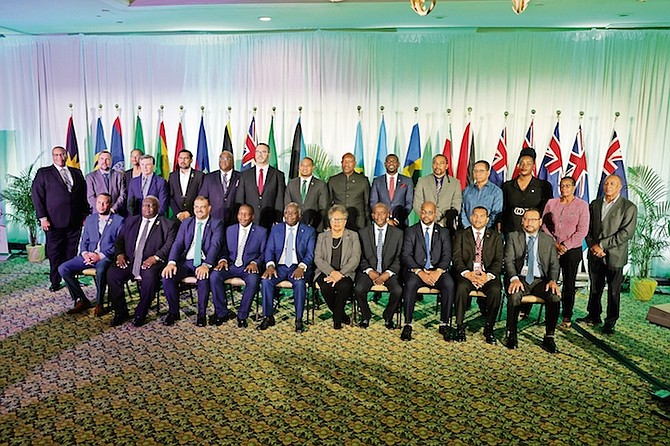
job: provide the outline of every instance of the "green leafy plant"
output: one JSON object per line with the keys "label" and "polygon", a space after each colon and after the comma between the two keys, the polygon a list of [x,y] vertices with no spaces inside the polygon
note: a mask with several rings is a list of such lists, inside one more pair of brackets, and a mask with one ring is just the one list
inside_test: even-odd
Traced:
{"label": "green leafy plant", "polygon": [[28,230],[29,236],[29,242],[31,246],[35,246],[37,241],[37,233],[39,226],[31,194],[33,180],[35,175],[34,168],[35,163],[32,163],[18,175],[7,174],[7,187],[0,192],[0,199],[8,203],[12,211],[7,213],[8,221]]}
{"label": "green leafy plant", "polygon": [[630,254],[632,275],[636,277],[649,278],[651,263],[654,258],[661,258],[670,245],[670,203],[667,199],[667,192],[664,182],[652,168],[642,165],[628,167],[628,186],[635,194],[637,198],[638,212],[636,231],[631,241]]}
{"label": "green leafy plant", "polygon": [[[330,153],[322,148],[317,144],[308,144],[305,146],[306,156],[311,158],[314,163],[314,168],[313,175],[322,180],[327,182],[330,177],[340,172],[340,166],[334,163]],[[283,165],[285,165],[288,172],[288,167],[290,163],[291,149],[289,149],[282,152],[280,156],[282,160]],[[284,175],[289,175],[286,171]]]}

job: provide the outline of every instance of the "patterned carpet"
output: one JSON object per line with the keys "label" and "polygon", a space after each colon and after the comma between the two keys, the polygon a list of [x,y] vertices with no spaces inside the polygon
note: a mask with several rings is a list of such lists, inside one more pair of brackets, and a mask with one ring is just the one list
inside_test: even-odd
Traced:
{"label": "patterned carpet", "polygon": [[[572,330],[558,335],[559,355],[550,355],[540,348],[544,328],[524,321],[517,351],[483,342],[483,323],[474,304],[468,315],[468,340],[465,344],[446,343],[438,335],[432,297],[420,304],[412,342],[401,342],[399,330],[387,331],[378,318],[367,330],[349,327],[335,332],[324,305],[317,312],[317,321],[303,334],[294,334],[292,305],[285,299],[279,313],[278,325],[264,332],[238,329],[232,321],[220,327],[196,328],[190,300],[184,296],[182,320],[170,328],[157,323],[153,309],[147,326],[110,328],[111,314],[97,319],[90,314],[71,316],[63,314],[71,305],[67,291],[47,292],[47,263],[34,265],[18,257],[0,265],[0,444],[127,444],[390,445],[627,444],[670,445],[670,422],[657,413],[664,410],[650,396],[651,386]],[[661,381],[670,382],[670,330],[648,324],[644,318],[650,305],[623,296],[622,317],[614,335],[605,338],[598,328],[588,330]],[[582,291],[577,300],[577,316],[583,315],[586,299]],[[668,294],[656,295],[650,304],[670,302]],[[379,317],[383,307],[373,303],[372,310]],[[501,321],[496,332],[501,340],[505,330]],[[86,286],[86,293],[93,297],[94,286]]]}

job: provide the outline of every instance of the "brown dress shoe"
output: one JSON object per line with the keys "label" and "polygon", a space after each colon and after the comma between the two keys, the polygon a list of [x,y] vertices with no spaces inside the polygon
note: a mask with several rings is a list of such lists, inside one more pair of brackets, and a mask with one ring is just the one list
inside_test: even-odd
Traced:
{"label": "brown dress shoe", "polygon": [[73,308],[67,311],[67,314],[73,315],[74,314],[82,313],[91,307],[91,302],[86,299],[82,299],[77,302]]}
{"label": "brown dress shoe", "polygon": [[102,304],[97,304],[94,309],[94,314],[96,317],[100,317],[107,313],[107,312],[105,308]]}

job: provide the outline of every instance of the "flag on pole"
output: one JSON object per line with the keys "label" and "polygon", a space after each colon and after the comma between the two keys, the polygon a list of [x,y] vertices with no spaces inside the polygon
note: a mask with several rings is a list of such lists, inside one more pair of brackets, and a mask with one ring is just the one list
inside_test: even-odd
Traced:
{"label": "flag on pole", "polygon": [[[526,148],[530,148],[535,149],[534,138],[534,120],[535,119],[531,118],[531,122],[528,129],[522,144],[522,150]],[[513,179],[517,177],[519,172],[518,163],[515,163],[515,167],[512,176]],[[537,168],[535,164],[533,167],[533,175],[536,176],[537,174]]]}
{"label": "flag on pole", "polygon": [[72,115],[70,116],[68,124],[67,132],[66,137],[66,144],[67,158],[66,165],[71,167],[80,168],[79,156],[78,149],[78,145],[75,132]]}
{"label": "flag on pole", "polygon": [[232,141],[232,137],[231,124],[229,119],[228,121],[224,131],[224,137],[222,147],[222,152],[224,151],[228,151],[234,154],[233,150]]}
{"label": "flag on pole", "polygon": [[376,158],[374,172],[375,177],[385,174],[386,170],[384,165],[387,154],[388,156],[387,140],[387,136],[384,115],[382,114],[379,133]]}
{"label": "flag on pole", "polygon": [[507,148],[506,127],[504,127],[501,133],[493,160],[489,180],[500,188],[507,179],[508,160],[507,155]]}
{"label": "flag on pole", "polygon": [[558,120],[541,164],[538,176],[539,179],[548,181],[552,185],[553,195],[555,197],[560,197],[560,181],[563,176],[563,164],[560,141],[559,126]]}
{"label": "flag on pole", "polygon": [[203,172],[208,173],[210,168],[209,164],[208,153],[208,148],[204,124],[204,116],[201,116],[201,120],[200,124],[198,141],[195,164],[195,169]]}
{"label": "flag on pole", "polygon": [[252,120],[251,120],[248,133],[246,137],[245,144],[243,149],[243,153],[241,169],[243,171],[247,170],[255,166],[255,154],[257,142],[255,124],[255,116],[252,116]]}
{"label": "flag on pole", "polygon": [[447,175],[452,176],[454,175],[452,159],[453,159],[452,154],[452,136],[451,123],[449,123],[448,128],[448,133],[445,142],[443,150],[443,154],[446,158],[448,164]]}
{"label": "flag on pole", "polygon": [[178,125],[177,135],[173,163],[173,171],[177,171],[179,169],[178,160],[179,153],[184,149],[185,149],[185,145],[183,131],[182,119],[180,117],[180,121]]}
{"label": "flag on pole", "polygon": [[575,139],[572,150],[569,157],[566,175],[574,178],[576,182],[576,186],[575,195],[589,203],[589,195],[588,180],[587,163],[583,143],[582,127],[580,123]]}
{"label": "flag on pole", "polygon": [[364,161],[364,151],[362,133],[362,126],[360,118],[357,125],[356,132],[354,150],[354,154],[356,161],[355,172],[365,174]]}
{"label": "flag on pole", "polygon": [[143,130],[139,113],[136,118],[135,133],[134,150],[139,150],[143,153],[145,153],[145,147],[144,143]]}
{"label": "flag on pole", "polygon": [[[430,136],[429,136],[427,141],[423,149],[422,156],[421,169],[420,176],[430,173],[433,170],[428,166],[432,166],[432,161],[433,155],[432,150],[432,142]],[[426,171],[423,170],[425,166]]]}
{"label": "flag on pole", "polygon": [[96,134],[95,145],[94,166],[94,170],[98,170],[98,161],[99,153],[103,152],[103,151],[107,150],[107,146],[104,134],[103,126],[100,117],[98,117],[97,122]]}
{"label": "flag on pole", "polygon": [[289,179],[296,178],[299,173],[299,165],[300,161],[304,156],[302,154],[305,149],[304,144],[302,133],[301,120],[300,115],[295,129],[292,145],[290,161],[289,172]]}
{"label": "flag on pole", "polygon": [[622,186],[620,193],[624,198],[628,198],[626,172],[624,165],[621,147],[616,130],[613,130],[611,140],[607,150],[602,173],[597,196],[599,198],[604,196],[603,188],[605,180],[607,176],[615,174],[621,178]]}
{"label": "flag on pole", "polygon": [[474,163],[475,152],[474,143],[474,138],[471,126],[471,122],[468,122],[462,138],[459,156],[457,172],[457,178],[460,182],[462,191],[463,189],[473,182],[472,163]]}
{"label": "flag on pole", "polygon": [[403,170],[403,174],[411,178],[415,184],[416,183],[421,174],[422,168],[421,149],[419,125],[415,123],[412,129]]}
{"label": "flag on pole", "polygon": [[122,133],[120,119],[118,115],[113,124],[111,139],[111,145],[110,150],[112,157],[112,170],[118,170],[123,171],[125,167],[124,164],[124,154],[122,138]]}
{"label": "flag on pole", "polygon": [[162,177],[167,180],[169,178],[170,170],[165,128],[163,119],[161,114],[158,132],[155,161],[156,162],[155,173],[157,176]]}
{"label": "flag on pole", "polygon": [[275,138],[274,131],[274,112],[271,118],[271,122],[269,134],[268,138],[269,154],[269,165],[272,167],[277,168],[278,166],[277,154]]}

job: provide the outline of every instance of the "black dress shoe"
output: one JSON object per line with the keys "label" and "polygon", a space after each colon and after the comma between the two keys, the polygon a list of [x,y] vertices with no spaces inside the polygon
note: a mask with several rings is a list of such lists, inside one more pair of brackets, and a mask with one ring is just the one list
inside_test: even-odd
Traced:
{"label": "black dress shoe", "polygon": [[443,335],[448,334],[449,330],[449,325],[447,324],[440,324],[438,330],[439,334]]}
{"label": "black dress shoe", "polygon": [[507,338],[506,345],[507,349],[517,349],[518,347],[518,343],[517,334],[515,333],[510,333]]}
{"label": "black dress shoe", "polygon": [[369,320],[361,320],[358,325],[360,328],[367,329],[369,326]]}
{"label": "black dress shoe", "polygon": [[390,330],[396,329],[395,328],[395,324],[393,320],[385,320],[385,327]]}
{"label": "black dress shoe", "polygon": [[402,330],[400,338],[405,341],[410,341],[412,338],[412,326],[408,325],[405,325]]}
{"label": "black dress shoe", "polygon": [[587,317],[578,318],[577,317],[576,322],[581,323],[585,323],[589,326],[591,326],[598,325],[602,323],[602,320],[593,318],[589,316],[585,316]]}
{"label": "black dress shoe", "polygon": [[113,327],[116,327],[121,325],[126,321],[129,319],[129,315],[126,311],[125,313],[120,313],[115,315],[110,325]]}
{"label": "black dress shoe", "polygon": [[336,330],[341,330],[342,328],[342,322],[333,322],[333,328]]}
{"label": "black dress shoe", "polygon": [[206,326],[206,319],[205,315],[197,316],[196,324],[198,327],[202,327]]}
{"label": "black dress shoe", "polygon": [[63,288],[63,284],[62,286],[60,283],[56,285],[53,285],[53,284],[49,286],[49,291],[51,292],[55,292]]}
{"label": "black dress shoe", "polygon": [[460,342],[465,342],[466,340],[466,333],[464,328],[463,327],[459,327],[456,334],[455,341]]}
{"label": "black dress shoe", "polygon": [[342,317],[342,324],[346,325],[350,325],[351,324],[351,320],[349,316],[345,314]]}
{"label": "black dress shoe", "polygon": [[602,333],[605,334],[613,334],[615,331],[615,325],[614,323],[606,322],[602,330]]}
{"label": "black dress shoe", "polygon": [[545,336],[542,343],[543,348],[548,352],[553,354],[558,352],[558,348],[557,347],[553,336],[551,337]]}
{"label": "black dress shoe", "polygon": [[270,316],[268,317],[264,317],[261,322],[257,327],[258,330],[266,330],[270,327],[274,326],[275,324],[275,320],[274,316]]}
{"label": "black dress shoe", "polygon": [[302,333],[305,331],[303,321],[301,320],[296,320],[295,323],[295,332],[298,333]]}
{"label": "black dress shoe", "polygon": [[166,326],[170,326],[174,325],[176,321],[180,320],[180,315],[178,314],[174,315],[176,314],[169,313],[164,320],[163,323]]}
{"label": "black dress shoe", "polygon": [[493,345],[497,344],[497,341],[495,337],[493,328],[488,326],[485,326],[484,333],[485,341],[489,344]]}
{"label": "black dress shoe", "polygon": [[248,324],[247,319],[240,319],[238,316],[237,320],[238,328],[247,328],[248,326]]}
{"label": "black dress shoe", "polygon": [[230,311],[223,316],[222,317],[223,322],[227,322],[229,321],[237,318],[237,314],[234,312]]}
{"label": "black dress shoe", "polygon": [[135,317],[132,322],[132,325],[135,327],[140,327],[144,325],[145,323],[145,319],[140,317]]}

